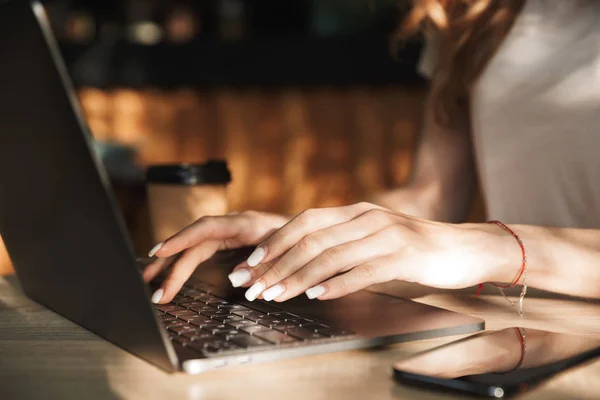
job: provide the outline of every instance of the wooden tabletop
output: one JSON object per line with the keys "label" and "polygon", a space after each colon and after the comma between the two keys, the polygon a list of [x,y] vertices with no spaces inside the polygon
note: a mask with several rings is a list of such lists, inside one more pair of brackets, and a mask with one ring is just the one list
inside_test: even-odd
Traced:
{"label": "wooden tabletop", "polygon": [[[352,351],[304,357],[258,365],[245,365],[189,377],[181,373],[170,375],[133,356],[30,300],[22,294],[15,277],[0,278],[0,399],[245,399],[273,400],[278,399],[425,399],[444,398],[439,395],[399,386],[391,378],[391,365],[404,357],[455,339],[447,338],[400,344],[385,349]],[[488,330],[517,326],[600,337],[600,303],[561,299],[529,298],[526,302],[526,317],[520,318],[499,296],[482,296],[478,298],[462,293],[436,293],[416,298],[421,302],[485,318]],[[528,399],[598,398],[600,391],[600,359],[563,373],[522,397]],[[402,287],[388,284],[377,289],[396,294]]]}

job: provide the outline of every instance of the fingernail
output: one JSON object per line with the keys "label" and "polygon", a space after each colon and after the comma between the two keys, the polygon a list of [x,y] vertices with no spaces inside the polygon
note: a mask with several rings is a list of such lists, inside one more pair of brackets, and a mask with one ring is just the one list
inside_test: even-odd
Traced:
{"label": "fingernail", "polygon": [[247,260],[247,264],[251,267],[255,267],[257,265],[262,261],[266,254],[265,248],[261,247],[257,247],[253,252],[248,258]]}
{"label": "fingernail", "polygon": [[273,300],[281,295],[285,290],[285,286],[282,284],[278,284],[274,286],[273,286],[265,291],[263,292],[263,296],[264,300],[269,301]]}
{"label": "fingernail", "polygon": [[321,285],[317,285],[319,286],[312,287],[306,290],[305,293],[309,299],[314,299],[324,294],[325,292],[325,287]]}
{"label": "fingernail", "polygon": [[157,304],[160,302],[164,294],[164,290],[162,288],[158,288],[153,294],[151,298],[152,303]]}
{"label": "fingernail", "polygon": [[156,253],[158,251],[161,249],[164,243],[165,242],[161,242],[157,244],[149,251],[148,256],[149,257],[153,257]]}
{"label": "fingernail", "polygon": [[265,288],[265,284],[261,281],[254,283],[247,291],[246,290],[245,296],[248,301],[253,301],[263,292]]}
{"label": "fingernail", "polygon": [[228,275],[228,277],[231,282],[233,287],[239,287],[250,281],[251,277],[251,272],[247,269],[243,268],[245,269],[240,269],[235,271]]}

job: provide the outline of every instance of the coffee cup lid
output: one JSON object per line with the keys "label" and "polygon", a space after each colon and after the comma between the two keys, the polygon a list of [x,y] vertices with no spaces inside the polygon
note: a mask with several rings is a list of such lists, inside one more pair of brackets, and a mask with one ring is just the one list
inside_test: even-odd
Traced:
{"label": "coffee cup lid", "polygon": [[145,178],[147,183],[179,184],[184,185],[217,184],[228,184],[231,180],[231,175],[225,160],[211,160],[202,164],[171,164],[153,165],[147,168]]}

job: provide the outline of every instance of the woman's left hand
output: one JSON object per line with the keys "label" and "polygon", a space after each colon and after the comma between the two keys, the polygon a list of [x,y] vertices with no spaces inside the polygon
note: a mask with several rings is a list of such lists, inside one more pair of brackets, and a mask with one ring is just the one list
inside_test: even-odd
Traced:
{"label": "woman's left hand", "polygon": [[488,281],[509,281],[514,270],[506,265],[516,264],[513,239],[497,228],[486,224],[451,224],[434,222],[416,218],[366,203],[361,203],[350,206],[307,210],[301,213],[258,245],[246,264],[239,265],[236,269],[252,268],[251,273],[255,281],[245,294],[252,301],[261,295],[266,300],[284,301],[305,292],[309,298],[328,299],[337,298],[374,284],[394,280],[401,280],[441,288],[464,288]]}

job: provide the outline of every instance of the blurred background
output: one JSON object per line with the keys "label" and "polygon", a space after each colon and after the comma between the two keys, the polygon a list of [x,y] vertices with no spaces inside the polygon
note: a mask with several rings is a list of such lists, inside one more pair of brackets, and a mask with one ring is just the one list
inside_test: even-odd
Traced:
{"label": "blurred background", "polygon": [[[87,120],[100,150],[125,149],[123,158],[113,157],[110,172],[137,249],[144,253],[151,244],[141,171],[150,164],[182,162],[197,163],[216,158],[226,158],[234,179],[229,187],[230,210],[252,209],[291,214],[307,208],[341,205],[364,199],[371,192],[403,184],[410,175],[417,136],[420,129],[426,85],[415,70],[422,43],[417,39],[390,51],[390,35],[408,7],[408,1],[381,0],[45,0],[44,6],[80,99]],[[7,270],[7,257],[0,252],[0,270]]]}

